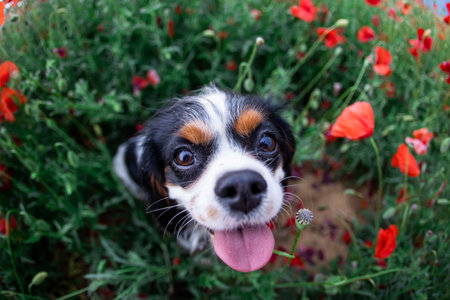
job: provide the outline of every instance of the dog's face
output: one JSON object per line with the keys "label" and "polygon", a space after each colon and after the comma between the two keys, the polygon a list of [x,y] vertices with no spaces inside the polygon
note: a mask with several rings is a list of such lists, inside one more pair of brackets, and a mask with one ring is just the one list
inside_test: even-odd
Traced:
{"label": "dog's face", "polygon": [[294,150],[294,139],[288,125],[262,99],[252,96],[243,96],[221,91],[213,87],[207,87],[198,95],[180,99],[171,106],[159,112],[147,125],[142,133],[121,146],[115,159],[115,170],[137,196],[148,195],[149,211],[153,211],[162,225],[174,232],[185,231],[195,236],[194,224],[199,224],[213,234],[216,253],[231,267],[240,271],[250,271],[262,267],[271,256],[273,248],[273,236],[266,225],[279,213],[283,200],[282,182],[286,175]]}

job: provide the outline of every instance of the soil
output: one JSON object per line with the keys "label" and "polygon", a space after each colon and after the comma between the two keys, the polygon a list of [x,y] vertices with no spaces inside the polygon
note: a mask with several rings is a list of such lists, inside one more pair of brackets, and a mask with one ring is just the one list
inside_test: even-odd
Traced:
{"label": "soil", "polygon": [[[311,210],[315,216],[310,226],[302,231],[295,253],[300,258],[304,265],[304,269],[312,273],[318,273],[322,267],[327,267],[333,260],[342,263],[347,259],[349,245],[351,241],[350,235],[345,233],[351,229],[352,219],[357,218],[360,223],[364,221],[360,213],[363,207],[367,206],[367,197],[363,196],[368,194],[368,187],[357,190],[359,196],[351,195],[345,192],[347,188],[345,183],[339,182],[324,182],[322,174],[307,174],[300,180],[290,182],[289,188],[295,196],[291,196],[290,207],[285,206],[287,212],[281,214],[276,222],[274,232],[276,243],[276,248],[290,252],[294,242],[297,230],[294,223],[289,221],[302,206]],[[278,256],[272,266],[279,266],[286,263],[286,259]]]}

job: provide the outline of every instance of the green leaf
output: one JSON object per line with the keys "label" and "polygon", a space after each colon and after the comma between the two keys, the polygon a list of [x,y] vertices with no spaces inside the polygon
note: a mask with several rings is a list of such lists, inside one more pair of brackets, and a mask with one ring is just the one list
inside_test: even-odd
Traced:
{"label": "green leaf", "polygon": [[396,208],[394,207],[390,207],[382,214],[382,218],[384,219],[388,219],[392,217],[395,213],[396,212]]}
{"label": "green leaf", "polygon": [[278,255],[281,256],[294,259],[295,257],[295,256],[283,251],[275,250],[273,250],[273,253]]}
{"label": "green leaf", "polygon": [[448,137],[444,139],[441,144],[440,149],[441,153],[446,153],[449,148],[450,144],[450,137]]}

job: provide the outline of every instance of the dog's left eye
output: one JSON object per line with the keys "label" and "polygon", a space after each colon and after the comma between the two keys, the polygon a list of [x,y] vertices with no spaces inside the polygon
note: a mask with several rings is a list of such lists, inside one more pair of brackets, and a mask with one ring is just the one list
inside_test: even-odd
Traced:
{"label": "dog's left eye", "polygon": [[259,147],[262,151],[267,152],[271,152],[275,150],[277,145],[275,140],[270,136],[266,135],[265,135],[261,137],[259,141]]}
{"label": "dog's left eye", "polygon": [[195,157],[193,153],[190,151],[186,149],[180,149],[176,154],[174,158],[175,163],[180,166],[185,167],[193,165],[195,161]]}

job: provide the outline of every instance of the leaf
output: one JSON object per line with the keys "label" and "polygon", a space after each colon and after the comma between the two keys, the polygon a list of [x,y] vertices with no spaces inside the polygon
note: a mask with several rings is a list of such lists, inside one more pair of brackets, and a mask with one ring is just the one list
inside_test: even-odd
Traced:
{"label": "leaf", "polygon": [[79,158],[76,154],[76,153],[72,151],[68,151],[67,155],[67,159],[69,163],[72,167],[77,168],[79,165]]}
{"label": "leaf", "polygon": [[396,211],[395,207],[390,207],[383,213],[382,218],[384,219],[388,219],[392,217],[394,215]]}
{"label": "leaf", "polygon": [[44,271],[40,271],[42,272],[37,273],[33,278],[31,282],[28,287],[29,290],[32,286],[34,286],[39,285],[43,283],[46,278],[48,277],[48,273]]}
{"label": "leaf", "polygon": [[449,205],[450,203],[450,201],[447,199],[441,198],[437,200],[437,204],[444,205]]}
{"label": "leaf", "polygon": [[295,257],[295,256],[283,251],[275,250],[273,250],[273,253],[278,255],[281,256],[294,259]]}
{"label": "leaf", "polygon": [[445,138],[443,141],[442,141],[440,149],[441,153],[445,153],[449,149],[450,143],[450,137]]}

